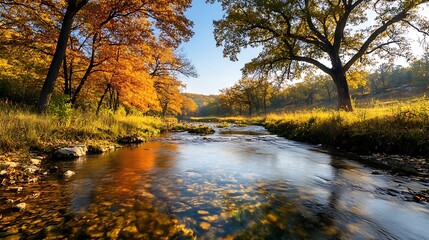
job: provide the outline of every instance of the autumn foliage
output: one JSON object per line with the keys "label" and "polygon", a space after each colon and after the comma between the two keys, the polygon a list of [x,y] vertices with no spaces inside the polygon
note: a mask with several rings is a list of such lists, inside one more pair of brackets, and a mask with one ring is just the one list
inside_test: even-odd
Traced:
{"label": "autumn foliage", "polygon": [[[98,111],[116,111],[120,108],[130,111],[137,110],[144,113],[163,114],[180,114],[185,97],[180,93],[184,85],[176,78],[180,74],[187,76],[196,76],[195,70],[189,61],[177,51],[180,44],[189,40],[193,33],[191,29],[194,24],[183,15],[192,2],[189,0],[150,1],[140,0],[127,1],[115,0],[65,1],[44,0],[29,1],[17,0],[13,1],[0,1],[0,34],[4,37],[0,38],[0,98],[6,98],[15,102],[33,105],[44,95],[48,102],[53,96],[52,101],[65,98],[64,104],[70,104],[75,108]],[[46,74],[52,71],[61,41],[67,42],[66,49],[59,62],[57,77],[53,81],[54,85],[51,92],[45,85],[50,81]],[[62,33],[68,21],[71,21],[71,28],[64,41]]]}

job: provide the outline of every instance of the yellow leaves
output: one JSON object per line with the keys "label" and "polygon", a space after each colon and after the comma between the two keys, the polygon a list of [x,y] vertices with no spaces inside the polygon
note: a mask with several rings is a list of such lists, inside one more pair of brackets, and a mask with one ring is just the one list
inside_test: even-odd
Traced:
{"label": "yellow leaves", "polygon": [[0,59],[0,76],[3,77],[13,77],[14,75],[13,71],[10,71],[14,68],[13,67],[12,65],[9,65],[8,60],[4,59]]}
{"label": "yellow leaves", "polygon": [[182,108],[181,109],[183,115],[189,115],[197,112],[198,108],[197,104],[190,98],[183,96]]}
{"label": "yellow leaves", "polygon": [[8,60],[4,59],[0,59],[0,68],[3,68],[1,69],[6,68],[12,67],[12,66],[8,64]]}
{"label": "yellow leaves", "polygon": [[357,89],[361,87],[365,87],[367,84],[368,80],[368,72],[362,69],[351,69],[347,74],[347,80],[351,89]]}

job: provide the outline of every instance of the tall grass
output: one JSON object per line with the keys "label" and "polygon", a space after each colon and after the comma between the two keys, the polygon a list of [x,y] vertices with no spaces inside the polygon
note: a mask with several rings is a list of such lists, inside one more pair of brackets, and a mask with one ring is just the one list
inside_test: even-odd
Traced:
{"label": "tall grass", "polygon": [[0,102],[0,152],[38,150],[49,150],[55,147],[68,145],[78,143],[85,143],[93,141],[113,141],[122,136],[131,135],[136,135],[147,138],[155,136],[159,134],[165,123],[173,120],[163,121],[159,118],[143,116],[125,116],[109,115],[109,114],[98,116],[94,114],[74,111],[66,116],[52,115],[38,115],[34,114],[28,109],[5,102]]}
{"label": "tall grass", "polygon": [[330,145],[344,149],[365,153],[378,152],[417,155],[429,156],[429,100],[425,97],[421,97],[403,102],[377,103],[370,107],[362,108],[356,108],[354,112],[348,112],[319,109],[308,111],[296,111],[277,115],[271,114],[266,117],[264,125],[271,131],[291,139],[296,140]]}

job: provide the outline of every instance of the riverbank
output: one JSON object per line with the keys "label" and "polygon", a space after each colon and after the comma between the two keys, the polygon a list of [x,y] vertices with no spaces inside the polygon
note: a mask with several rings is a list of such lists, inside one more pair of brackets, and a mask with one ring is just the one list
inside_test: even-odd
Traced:
{"label": "riverbank", "polygon": [[0,147],[0,153],[20,152],[22,153],[39,152],[43,153],[50,152],[55,148],[79,144],[84,144],[93,145],[109,143],[115,143],[119,138],[127,136],[138,136],[144,140],[159,135],[162,129],[170,127],[176,123],[176,119],[162,119],[155,117],[150,117],[146,116],[102,114],[98,116],[92,113],[74,111],[66,115],[49,114],[47,115],[37,115],[24,108],[8,104],[0,104]]}
{"label": "riverbank", "polygon": [[35,186],[42,180],[49,176],[54,175],[67,178],[71,173],[67,173],[57,167],[54,161],[49,161],[53,156],[54,150],[67,147],[84,146],[79,150],[91,153],[101,153],[119,147],[123,144],[135,142],[144,142],[159,135],[164,130],[170,128],[178,121],[174,118],[168,119],[162,119],[154,117],[138,116],[111,115],[107,114],[98,116],[89,113],[77,112],[61,116],[57,115],[37,115],[24,108],[2,103],[0,108],[0,183],[2,187],[0,201],[5,208],[14,208],[18,211],[22,208],[26,208],[24,204],[27,198],[38,197],[27,191],[30,186]]}
{"label": "riverbank", "polygon": [[293,111],[280,114],[270,114],[264,117],[254,117],[250,118],[242,117],[217,118],[213,117],[205,118],[193,118],[192,121],[233,122],[240,124],[259,124],[267,128],[270,132],[289,139],[319,145],[333,149],[338,149],[356,154],[358,161],[380,168],[392,170],[397,173],[422,176],[429,179],[429,163],[427,159],[429,155],[429,102],[427,98],[423,97],[400,102],[381,102],[376,104],[355,108],[355,112],[348,112],[325,109],[301,110]]}
{"label": "riverbank", "polygon": [[429,156],[429,101],[423,99],[413,102],[398,103],[391,106],[382,106],[371,108],[358,108],[353,112],[349,112],[326,110],[297,111],[279,115],[273,114],[266,116],[264,121],[264,125],[268,130],[272,132],[293,140],[308,142],[315,144],[323,144],[362,154],[380,153],[393,154],[404,154],[414,156]]}

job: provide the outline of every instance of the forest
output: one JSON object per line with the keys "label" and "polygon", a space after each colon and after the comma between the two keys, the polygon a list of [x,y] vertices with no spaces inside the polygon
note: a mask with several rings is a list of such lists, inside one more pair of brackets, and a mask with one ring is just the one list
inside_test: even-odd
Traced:
{"label": "forest", "polygon": [[[220,94],[209,96],[194,94],[185,94],[193,99],[198,106],[198,115],[203,116],[229,116],[242,115],[255,116],[270,113],[278,113],[304,109],[323,108],[334,109],[338,101],[335,84],[329,76],[321,74],[309,74],[301,81],[295,82],[273,79],[265,77],[248,77],[241,79],[231,87],[222,89]],[[417,58],[406,67],[389,63],[382,63],[372,71],[351,72],[348,78],[351,95],[356,104],[372,102],[381,102],[395,100],[405,100],[427,94],[429,90],[429,54],[425,53],[422,58]]]}
{"label": "forest", "polygon": [[[184,84],[178,80],[177,75],[197,77],[197,72],[189,60],[178,49],[181,43],[188,41],[192,36],[193,23],[184,16],[185,10],[190,7],[191,1],[187,0],[169,1],[50,1],[0,1],[1,32],[0,49],[0,100],[35,107],[40,112],[56,112],[71,109],[81,109],[87,112],[114,112],[121,111],[127,113],[137,112],[159,116],[187,114],[196,110],[195,104],[181,93]],[[63,53],[60,48],[63,41]],[[66,22],[70,21],[68,30]]]}

